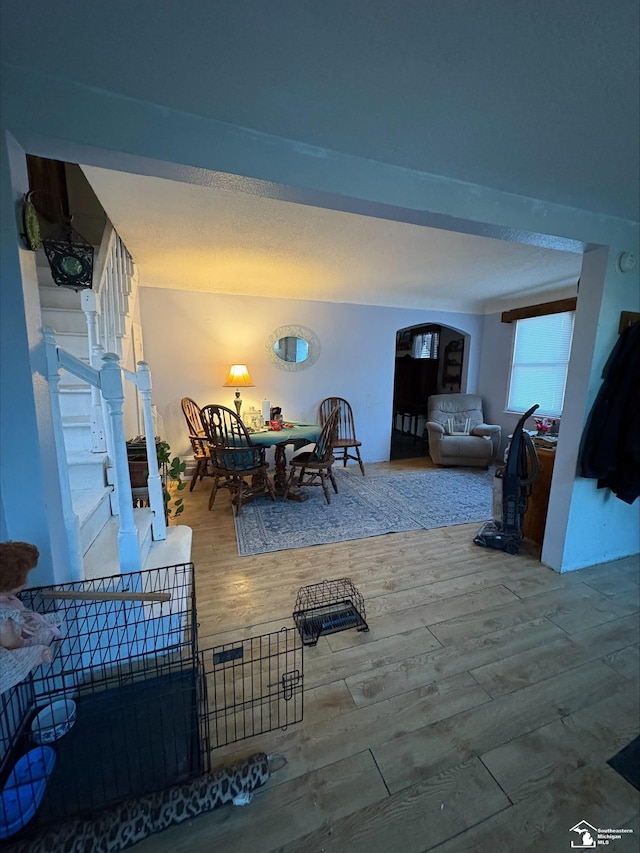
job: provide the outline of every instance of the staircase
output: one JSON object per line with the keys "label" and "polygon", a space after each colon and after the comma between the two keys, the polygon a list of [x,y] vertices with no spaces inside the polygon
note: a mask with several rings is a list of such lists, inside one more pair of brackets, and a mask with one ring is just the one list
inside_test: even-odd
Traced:
{"label": "staircase", "polygon": [[[59,465],[65,465],[68,475],[72,511],[76,518],[77,538],[83,579],[105,577],[121,573],[118,540],[121,525],[114,486],[114,471],[107,449],[109,437],[105,432],[103,414],[99,391],[69,371],[61,369],[57,386],[64,448],[58,447]],[[92,314],[86,307],[94,302],[93,294],[81,293],[55,285],[44,252],[39,250],[37,260],[42,326],[54,329],[56,345],[85,364],[100,369],[103,351],[115,352],[120,358],[130,345],[132,309],[137,287],[132,260],[109,224],[94,266],[94,289],[97,276],[103,284],[97,288],[102,308]],[[182,526],[170,528],[166,540],[153,542],[152,525],[155,515],[150,508],[133,509],[141,567],[150,568],[189,562],[191,546],[191,529]]]}

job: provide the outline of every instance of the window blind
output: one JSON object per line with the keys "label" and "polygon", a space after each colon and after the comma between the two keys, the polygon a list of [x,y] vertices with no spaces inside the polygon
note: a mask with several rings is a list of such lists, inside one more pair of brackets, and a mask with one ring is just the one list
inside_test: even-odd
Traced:
{"label": "window blind", "polygon": [[439,343],[439,333],[436,331],[417,334],[413,339],[412,352],[412,357],[421,359],[426,358],[436,359],[438,357]]}
{"label": "window blind", "polygon": [[515,337],[507,409],[516,412],[524,412],[537,402],[540,415],[560,416],[562,412],[567,372],[574,322],[574,311],[516,320]]}

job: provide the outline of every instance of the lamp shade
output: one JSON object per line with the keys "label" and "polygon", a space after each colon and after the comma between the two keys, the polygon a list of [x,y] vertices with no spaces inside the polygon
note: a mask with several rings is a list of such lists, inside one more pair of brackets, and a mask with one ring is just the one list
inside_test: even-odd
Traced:
{"label": "lamp shade", "polygon": [[254,384],[250,376],[246,365],[242,364],[232,364],[230,367],[228,376],[223,386],[224,387],[254,387]]}

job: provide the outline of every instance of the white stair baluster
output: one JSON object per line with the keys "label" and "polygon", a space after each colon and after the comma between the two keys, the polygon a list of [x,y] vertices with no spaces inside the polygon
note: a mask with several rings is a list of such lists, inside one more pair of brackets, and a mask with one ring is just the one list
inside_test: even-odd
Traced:
{"label": "white stair baluster", "polygon": [[141,567],[139,544],[133,511],[133,502],[131,498],[131,488],[123,420],[123,411],[124,395],[121,369],[117,354],[107,352],[103,357],[103,366],[100,372],[102,393],[107,402],[112,433],[116,488],[118,495],[120,525],[118,533],[118,550],[121,572],[139,571]]}
{"label": "white stair baluster", "polygon": [[155,443],[155,439],[151,398],[152,387],[150,371],[147,362],[141,361],[137,363],[137,386],[141,396],[144,422],[148,467],[148,483],[149,501],[154,517],[152,524],[153,540],[166,540],[166,527],[163,485],[159,474]]}
{"label": "white stair baluster", "polygon": [[[99,370],[102,363],[103,349],[99,342],[99,335],[96,294],[93,290],[84,290],[81,295],[81,306],[86,318],[88,337],[89,357],[91,366]],[[91,386],[91,408],[90,413],[91,449],[94,453],[105,452],[107,447],[104,430],[101,397],[99,391],[95,386]]]}

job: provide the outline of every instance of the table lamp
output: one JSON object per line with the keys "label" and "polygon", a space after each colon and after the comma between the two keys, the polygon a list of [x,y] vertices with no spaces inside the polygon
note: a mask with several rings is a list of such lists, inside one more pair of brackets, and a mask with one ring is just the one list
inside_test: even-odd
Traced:
{"label": "table lamp", "polygon": [[234,403],[238,417],[240,417],[242,402],[239,387],[254,387],[246,365],[242,364],[231,364],[228,376],[223,387],[236,387]]}

